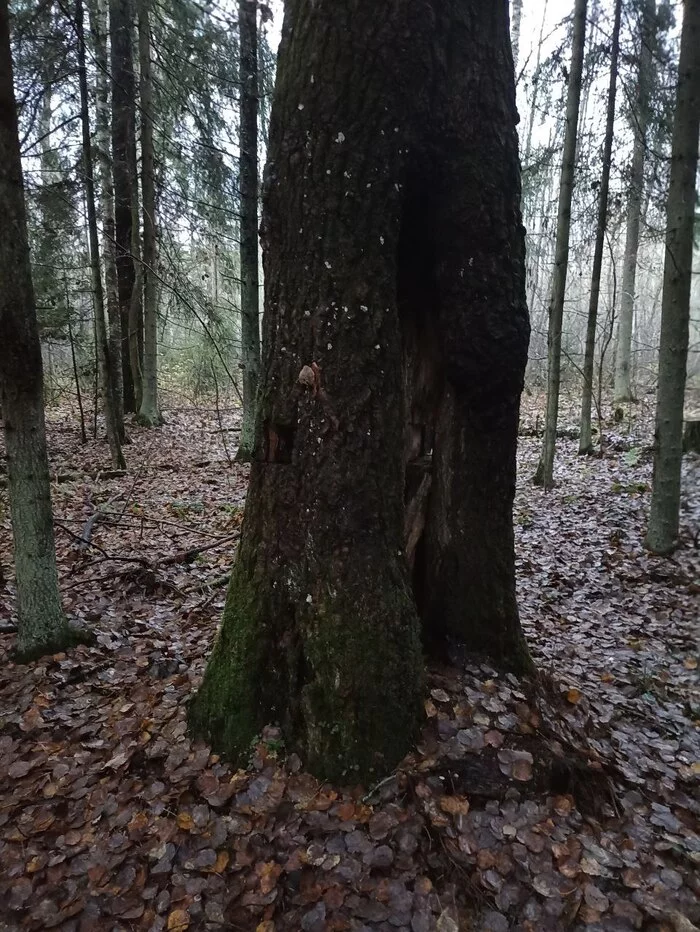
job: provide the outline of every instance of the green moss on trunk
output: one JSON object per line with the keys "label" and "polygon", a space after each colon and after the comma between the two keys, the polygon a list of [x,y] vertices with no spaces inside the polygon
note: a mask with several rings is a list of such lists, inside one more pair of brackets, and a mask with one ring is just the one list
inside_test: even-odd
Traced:
{"label": "green moss on trunk", "polygon": [[43,657],[68,650],[81,644],[92,645],[96,642],[95,634],[91,630],[72,627],[64,618],[57,629],[46,633],[46,637],[36,638],[29,641],[19,643],[12,655],[12,660],[19,664],[27,664]]}
{"label": "green moss on trunk", "polygon": [[308,592],[271,575],[250,578],[250,562],[243,557],[233,573],[222,625],[200,689],[190,705],[189,720],[194,733],[205,736],[218,751],[239,763],[245,763],[251,742],[266,723],[277,722],[282,726],[287,746],[300,752],[307,766],[324,779],[368,780],[388,771],[405,755],[418,730],[422,689],[422,666],[416,614],[398,562],[389,573],[371,580],[364,572],[348,580],[343,567],[335,581],[311,581]]}
{"label": "green moss on trunk", "polygon": [[239,560],[234,570],[228,592],[221,629],[218,635],[200,688],[190,704],[188,719],[193,732],[208,739],[213,746],[232,759],[243,762],[252,740],[266,722],[265,695],[272,684],[265,675],[265,652],[269,639],[266,635],[264,619],[264,594],[246,575]]}

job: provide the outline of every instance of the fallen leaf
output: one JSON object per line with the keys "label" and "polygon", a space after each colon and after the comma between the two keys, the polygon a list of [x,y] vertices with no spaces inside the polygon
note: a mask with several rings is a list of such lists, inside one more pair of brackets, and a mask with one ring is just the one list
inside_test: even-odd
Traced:
{"label": "fallen leaf", "polygon": [[176,821],[179,828],[185,831],[191,831],[195,826],[195,824],[192,815],[188,812],[183,811],[178,813]]}
{"label": "fallen leaf", "polygon": [[184,930],[188,929],[190,924],[190,917],[188,911],[183,909],[175,909],[168,915],[167,926],[168,932],[184,932]]}
{"label": "fallen leaf", "polygon": [[447,795],[440,798],[439,804],[442,811],[454,816],[460,815],[465,816],[468,814],[470,806],[469,801],[464,797],[453,795]]}

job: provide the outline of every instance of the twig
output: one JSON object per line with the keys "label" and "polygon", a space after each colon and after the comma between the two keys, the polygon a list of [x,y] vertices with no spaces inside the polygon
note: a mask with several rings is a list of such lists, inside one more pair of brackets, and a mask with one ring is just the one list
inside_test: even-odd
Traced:
{"label": "twig", "polygon": [[203,552],[213,549],[223,544],[236,539],[240,538],[240,530],[236,533],[219,539],[209,544],[183,551],[159,561],[159,566],[166,566],[181,563],[190,563]]}
{"label": "twig", "polygon": [[81,550],[89,546],[103,555],[103,560],[96,560],[86,565],[89,566],[106,561],[130,562],[139,564],[150,567],[150,562],[144,558],[138,557],[115,556],[110,554],[98,545],[90,541],[86,541],[84,537],[76,534],[64,525],[62,521],[58,519],[54,519],[54,523],[70,537],[75,540],[81,545]]}

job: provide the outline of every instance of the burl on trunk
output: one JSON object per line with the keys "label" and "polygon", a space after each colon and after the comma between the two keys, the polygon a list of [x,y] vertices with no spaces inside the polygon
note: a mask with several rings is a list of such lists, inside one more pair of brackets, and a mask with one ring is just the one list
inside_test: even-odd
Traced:
{"label": "burl on trunk", "polygon": [[265,722],[280,721],[289,745],[301,749],[309,766],[327,778],[367,777],[392,767],[408,751],[420,720],[422,642],[438,649],[451,637],[516,669],[529,664],[515,602],[512,518],[518,409],[530,332],[524,294],[524,241],[519,210],[520,187],[513,71],[506,0],[403,0],[313,4],[292,0],[287,7],[279,64],[264,193],[263,235],[265,282],[264,352],[253,464],[242,539],[220,633],[189,717],[195,731],[229,754],[241,755]]}

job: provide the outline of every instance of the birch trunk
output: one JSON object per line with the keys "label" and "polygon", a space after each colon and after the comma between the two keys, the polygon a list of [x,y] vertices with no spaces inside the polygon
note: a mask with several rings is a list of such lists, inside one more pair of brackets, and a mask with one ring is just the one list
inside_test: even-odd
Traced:
{"label": "birch trunk", "polygon": [[75,19],[78,47],[78,63],[82,132],[82,148],[90,255],[91,277],[94,305],[96,342],[100,387],[104,417],[112,464],[115,469],[125,469],[125,462],[121,448],[120,435],[115,407],[115,394],[105,315],[104,298],[100,265],[99,241],[97,225],[92,149],[90,128],[85,53],[83,0],[76,0]]}
{"label": "birch trunk", "polygon": [[115,413],[120,441],[124,442],[124,393],[122,363],[122,339],[119,303],[116,258],[114,204],[114,190],[110,144],[110,90],[108,48],[108,0],[90,0],[90,20],[96,68],[96,97],[95,152],[98,169],[99,192],[102,227],[102,261],[104,268],[104,292],[108,326],[108,341]]}

